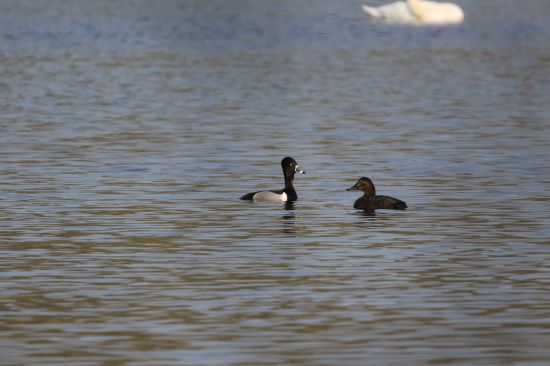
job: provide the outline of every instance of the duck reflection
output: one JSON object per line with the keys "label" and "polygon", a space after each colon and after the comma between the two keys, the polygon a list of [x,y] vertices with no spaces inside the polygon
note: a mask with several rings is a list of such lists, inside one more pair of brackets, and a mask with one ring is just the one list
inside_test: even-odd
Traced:
{"label": "duck reflection", "polygon": [[286,235],[296,236],[296,217],[294,203],[292,202],[286,202],[284,206],[285,213],[282,215],[283,221],[283,233]]}
{"label": "duck reflection", "polygon": [[371,211],[367,210],[357,211],[356,213],[358,217],[366,217],[371,218],[376,217],[376,214],[374,210]]}
{"label": "duck reflection", "polygon": [[358,211],[354,212],[356,219],[354,226],[364,228],[369,227],[367,228],[372,228],[378,222],[376,221],[380,219],[380,216],[377,217],[377,214],[373,211],[363,210]]}

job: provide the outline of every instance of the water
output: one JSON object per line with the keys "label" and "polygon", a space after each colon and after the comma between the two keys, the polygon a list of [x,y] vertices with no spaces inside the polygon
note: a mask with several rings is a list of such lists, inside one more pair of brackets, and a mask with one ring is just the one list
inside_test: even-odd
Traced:
{"label": "water", "polygon": [[[0,279],[0,365],[547,365],[550,358],[550,248],[549,244],[550,122],[550,6],[546,0],[459,1],[467,16],[462,26],[446,28],[414,28],[369,22],[359,10],[360,1],[117,1],[12,1],[0,3]],[[295,183],[300,199],[294,206],[251,204],[236,199],[251,190],[283,188],[280,159],[292,155],[306,171]],[[408,211],[379,211],[373,216],[352,210],[357,193],[344,191],[363,175],[373,178],[379,192],[407,201]]]}

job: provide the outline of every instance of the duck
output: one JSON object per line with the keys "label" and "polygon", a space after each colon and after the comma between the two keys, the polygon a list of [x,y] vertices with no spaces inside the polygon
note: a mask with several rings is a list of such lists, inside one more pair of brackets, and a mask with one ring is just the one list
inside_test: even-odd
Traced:
{"label": "duck", "polygon": [[242,200],[270,202],[293,202],[298,200],[298,196],[294,187],[293,184],[295,173],[305,174],[306,172],[300,168],[295,159],[288,156],[282,159],[281,164],[283,172],[285,185],[283,189],[279,190],[259,191],[248,193],[239,198]]}
{"label": "duck", "polygon": [[377,7],[363,5],[362,8],[370,17],[393,22],[405,23],[423,25],[437,25],[458,24],[463,22],[464,18],[464,12],[457,4],[446,2],[438,2],[426,0],[408,0],[404,1],[398,1]]}
{"label": "duck", "polygon": [[372,212],[377,209],[385,209],[404,210],[408,207],[405,202],[393,197],[381,195],[376,195],[376,192],[374,184],[370,178],[361,176],[353,186],[347,189],[347,191],[360,191],[364,192],[364,195],[356,200],[354,204],[354,208]]}

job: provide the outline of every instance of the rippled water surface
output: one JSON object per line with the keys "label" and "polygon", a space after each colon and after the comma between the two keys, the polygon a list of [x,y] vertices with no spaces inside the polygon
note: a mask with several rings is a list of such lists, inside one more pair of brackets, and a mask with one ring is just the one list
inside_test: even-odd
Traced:
{"label": "rippled water surface", "polygon": [[[368,21],[356,0],[274,1],[6,1],[0,5],[0,365],[547,365],[550,359],[550,134],[550,4],[545,0],[457,0],[466,12],[465,24],[447,29],[395,26]],[[295,179],[299,200],[291,206],[242,202],[237,197],[254,190],[283,188],[280,160],[290,154],[308,173]],[[351,208],[358,193],[345,191],[359,176],[371,176],[379,193],[406,200],[410,209],[366,215]]]}

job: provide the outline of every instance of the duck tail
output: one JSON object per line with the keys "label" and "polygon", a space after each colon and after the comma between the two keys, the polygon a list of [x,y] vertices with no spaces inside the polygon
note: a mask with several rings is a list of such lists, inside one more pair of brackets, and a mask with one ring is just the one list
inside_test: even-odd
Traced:
{"label": "duck tail", "polygon": [[382,15],[378,9],[366,5],[362,5],[362,7],[363,11],[367,13],[370,16],[374,18],[378,18],[383,16]]}
{"label": "duck tail", "polygon": [[406,203],[400,200],[396,200],[397,202],[395,204],[394,209],[399,210],[404,210],[408,207]]}

